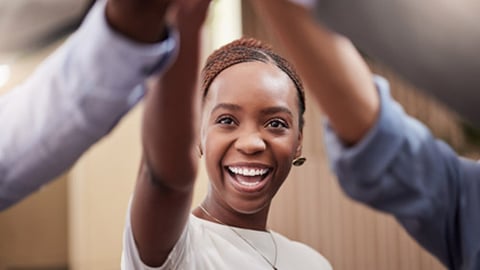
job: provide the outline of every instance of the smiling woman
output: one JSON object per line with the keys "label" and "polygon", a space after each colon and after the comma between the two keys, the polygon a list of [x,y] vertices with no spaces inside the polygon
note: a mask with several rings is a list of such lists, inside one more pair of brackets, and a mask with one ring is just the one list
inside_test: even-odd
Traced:
{"label": "smiling woman", "polygon": [[[293,159],[297,158],[301,153],[302,133],[301,129],[304,109],[304,101],[303,88],[298,77],[290,66],[268,48],[254,40],[248,39],[234,42],[213,53],[207,62],[204,72],[203,92],[204,98],[201,143],[212,188],[203,205],[229,224],[234,224],[238,227],[253,228],[264,230],[270,202],[289,173]],[[253,214],[252,219],[247,221],[232,214],[236,212]],[[258,223],[253,225],[252,220]]]}
{"label": "smiling woman", "polygon": [[[272,199],[285,181],[296,158],[300,157],[302,149],[302,132],[305,101],[302,83],[291,65],[267,46],[253,39],[241,39],[221,47],[208,58],[202,73],[202,94],[196,90],[196,63],[193,59],[198,59],[198,25],[185,22],[179,26],[182,40],[192,40],[181,48],[178,60],[162,80],[157,81],[155,87],[163,89],[151,89],[146,102],[143,132],[144,156],[125,231],[122,269],[133,269],[218,269],[332,269],[324,257],[308,246],[291,240],[267,228],[267,219]],[[204,156],[209,182],[208,194],[199,207],[190,212],[193,187],[199,157],[194,154],[199,145]],[[196,106],[201,100],[201,112]],[[200,129],[196,124],[199,117]]]}

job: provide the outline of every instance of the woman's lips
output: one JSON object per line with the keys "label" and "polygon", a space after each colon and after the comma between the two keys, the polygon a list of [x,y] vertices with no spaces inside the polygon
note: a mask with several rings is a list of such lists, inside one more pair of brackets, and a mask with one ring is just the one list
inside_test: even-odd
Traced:
{"label": "woman's lips", "polygon": [[258,192],[269,182],[265,180],[271,170],[269,168],[265,167],[238,166],[228,166],[227,170],[231,178],[233,186],[238,190],[244,192]]}

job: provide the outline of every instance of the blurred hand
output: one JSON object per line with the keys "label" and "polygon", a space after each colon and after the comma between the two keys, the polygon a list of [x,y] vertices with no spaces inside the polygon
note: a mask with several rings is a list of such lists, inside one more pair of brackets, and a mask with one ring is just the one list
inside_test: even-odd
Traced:
{"label": "blurred hand", "polygon": [[182,2],[185,0],[108,0],[106,12],[107,21],[108,21],[112,28],[130,39],[140,42],[150,43],[157,42],[165,38],[166,32],[166,15],[169,9],[174,2]]}

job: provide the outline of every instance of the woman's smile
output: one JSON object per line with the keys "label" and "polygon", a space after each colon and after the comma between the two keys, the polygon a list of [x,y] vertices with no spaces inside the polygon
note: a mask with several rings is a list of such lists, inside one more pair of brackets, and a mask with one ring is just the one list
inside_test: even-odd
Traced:
{"label": "woman's smile", "polygon": [[271,169],[265,166],[251,165],[236,165],[232,166],[227,166],[226,169],[230,177],[228,178],[231,182],[235,189],[241,192],[258,192],[262,190],[268,182]]}

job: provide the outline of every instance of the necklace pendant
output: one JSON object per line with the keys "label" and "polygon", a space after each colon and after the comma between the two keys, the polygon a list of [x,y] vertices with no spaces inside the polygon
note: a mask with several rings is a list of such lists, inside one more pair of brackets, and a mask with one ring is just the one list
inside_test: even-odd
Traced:
{"label": "necklace pendant", "polygon": [[273,270],[279,270],[274,266],[273,266]]}

